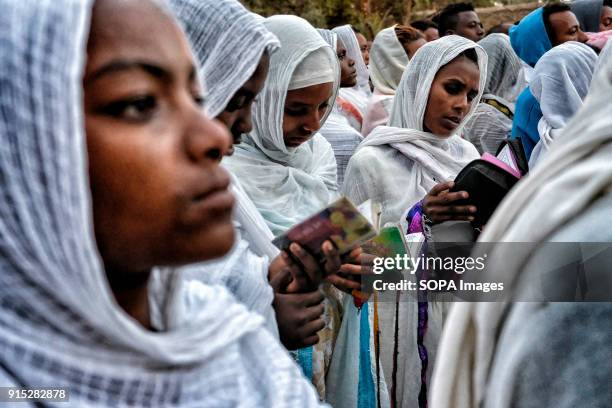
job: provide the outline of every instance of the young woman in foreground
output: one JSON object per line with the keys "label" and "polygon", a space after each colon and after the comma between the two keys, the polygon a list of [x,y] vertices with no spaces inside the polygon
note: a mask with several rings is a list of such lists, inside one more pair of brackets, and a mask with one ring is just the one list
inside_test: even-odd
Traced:
{"label": "young woman in foreground", "polygon": [[[71,406],[238,406],[318,406],[317,396],[280,344],[263,327],[262,318],[234,302],[225,289],[199,284],[183,289],[172,269],[155,269],[214,258],[226,253],[234,241],[231,217],[233,199],[228,190],[229,178],[218,162],[230,145],[229,135],[201,112],[202,97],[188,44],[174,20],[154,2],[138,0],[99,0],[93,5],[85,1],[0,1],[2,40],[0,119],[0,214],[0,381],[2,385],[68,387]],[[148,297],[148,286],[162,281],[165,291],[159,300]]]}

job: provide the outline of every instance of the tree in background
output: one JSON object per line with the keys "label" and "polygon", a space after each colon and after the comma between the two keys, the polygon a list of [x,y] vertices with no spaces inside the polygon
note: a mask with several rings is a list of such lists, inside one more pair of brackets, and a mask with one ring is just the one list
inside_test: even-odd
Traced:
{"label": "tree in background", "polygon": [[[352,24],[371,39],[380,30],[396,23],[408,23],[413,19],[428,17],[448,4],[460,2],[463,0],[285,0],[281,1],[267,0],[239,0],[253,12],[266,16],[277,14],[293,14],[303,17],[316,27],[329,28],[345,24]],[[521,2],[517,0],[477,0],[471,2],[476,7],[488,7],[498,4],[511,4]],[[534,0],[525,0],[522,2],[528,2]]]}

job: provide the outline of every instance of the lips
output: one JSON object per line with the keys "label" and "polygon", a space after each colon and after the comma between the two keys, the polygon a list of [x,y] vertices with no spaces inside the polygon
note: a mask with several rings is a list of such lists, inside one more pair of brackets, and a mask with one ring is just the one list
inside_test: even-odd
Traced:
{"label": "lips", "polygon": [[205,212],[224,213],[231,212],[235,201],[233,194],[229,190],[230,179],[224,170],[218,170],[215,175],[211,175],[208,179],[214,181],[200,192],[193,196],[192,203],[195,211],[200,214]]}
{"label": "lips", "polygon": [[460,117],[454,116],[446,116],[442,118],[442,123],[444,127],[450,130],[452,130],[456,128],[460,125],[461,121]]}
{"label": "lips", "polygon": [[312,138],[312,134],[307,136],[298,136],[289,138],[287,143],[286,144],[287,147],[297,147],[306,142]]}

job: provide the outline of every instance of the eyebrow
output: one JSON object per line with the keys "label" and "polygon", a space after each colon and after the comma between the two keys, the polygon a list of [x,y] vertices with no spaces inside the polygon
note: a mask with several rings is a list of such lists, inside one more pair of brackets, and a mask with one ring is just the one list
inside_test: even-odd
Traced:
{"label": "eyebrow", "polygon": [[[171,73],[167,70],[159,66],[149,62],[137,60],[114,60],[103,66],[94,72],[86,78],[85,83],[89,83],[95,81],[104,76],[114,74],[120,72],[134,70],[141,70],[151,75],[156,78],[167,79],[172,77]],[[193,68],[189,78],[195,77],[195,71]]]}

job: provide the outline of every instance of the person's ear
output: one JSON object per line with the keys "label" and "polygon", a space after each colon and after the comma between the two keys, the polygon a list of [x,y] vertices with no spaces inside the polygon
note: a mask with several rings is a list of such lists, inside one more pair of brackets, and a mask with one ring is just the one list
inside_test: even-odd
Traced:
{"label": "person's ear", "polygon": [[448,35],[452,35],[456,34],[455,30],[449,29],[447,29],[444,34],[445,36]]}

